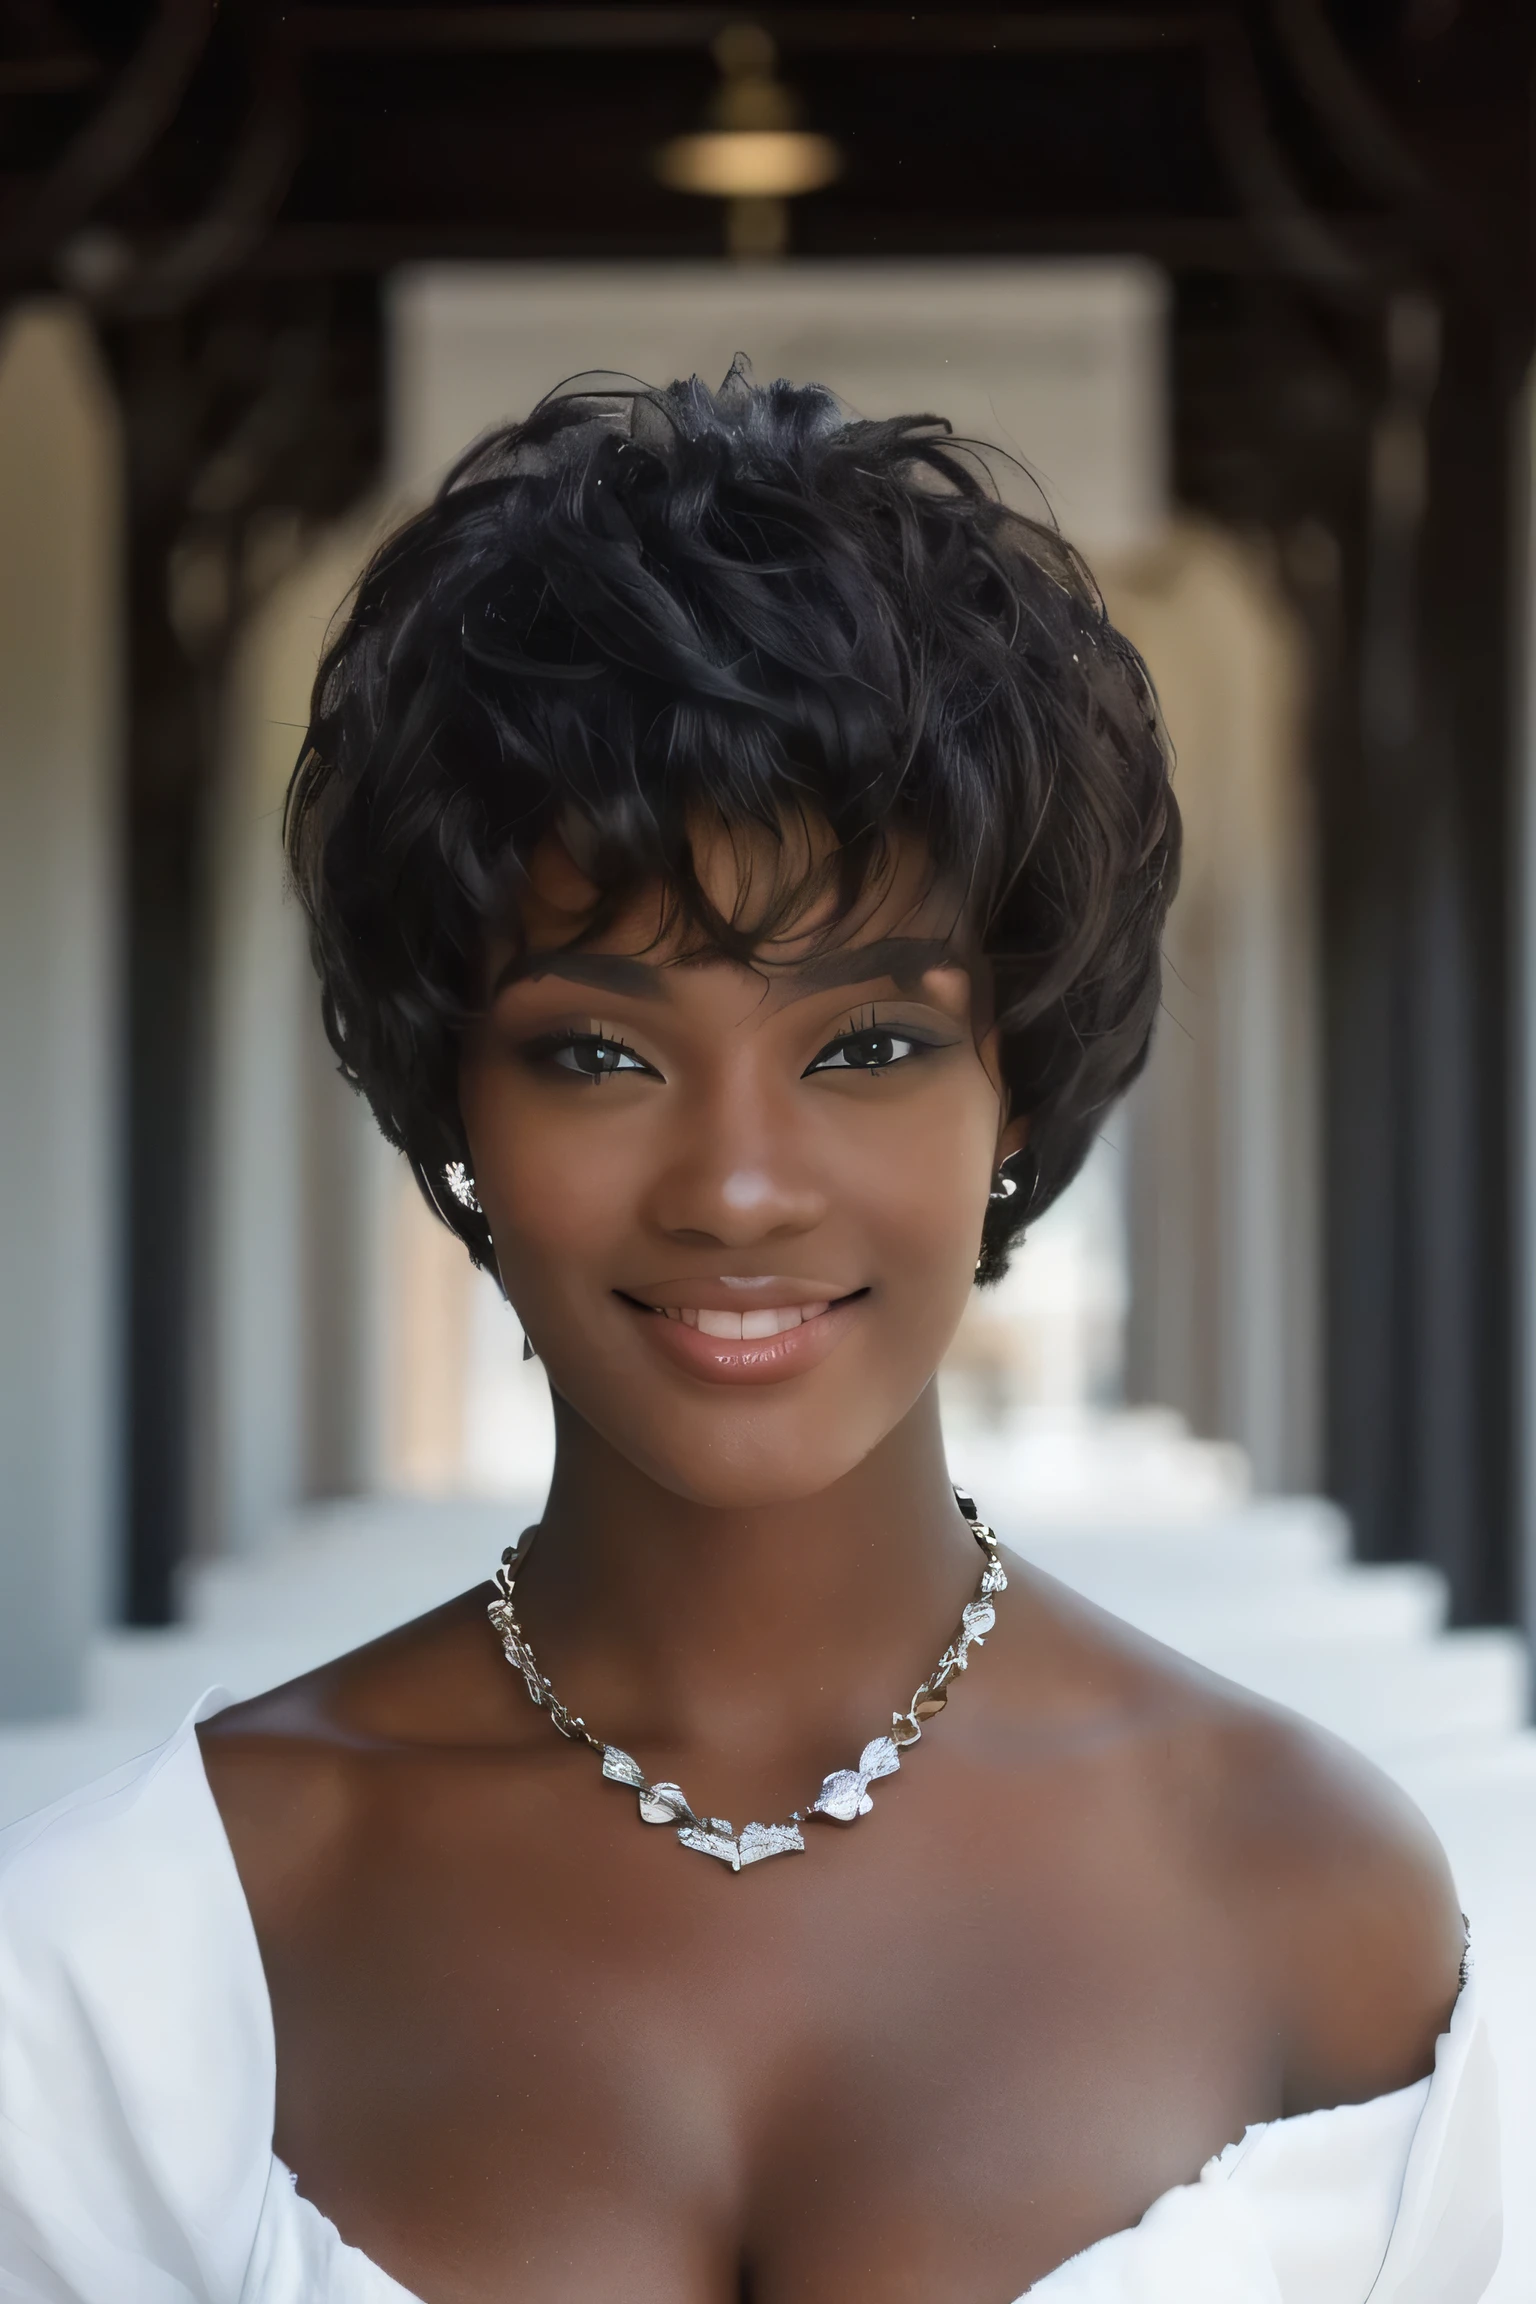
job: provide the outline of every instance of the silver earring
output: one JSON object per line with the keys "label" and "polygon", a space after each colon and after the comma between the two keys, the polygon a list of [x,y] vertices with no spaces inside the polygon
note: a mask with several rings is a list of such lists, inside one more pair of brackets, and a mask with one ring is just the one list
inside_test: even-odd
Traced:
{"label": "silver earring", "polygon": [[988,1196],[991,1203],[1004,1203],[1013,1197],[1018,1191],[1017,1181],[999,1171]]}
{"label": "silver earring", "polygon": [[483,1214],[476,1192],[474,1181],[463,1161],[455,1160],[446,1164],[443,1172],[446,1184],[451,1194],[467,1211],[478,1215]]}

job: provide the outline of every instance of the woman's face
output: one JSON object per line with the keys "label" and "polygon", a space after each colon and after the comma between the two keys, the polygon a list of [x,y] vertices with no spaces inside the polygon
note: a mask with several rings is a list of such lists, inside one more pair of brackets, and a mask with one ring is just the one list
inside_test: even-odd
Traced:
{"label": "woman's face", "polygon": [[[925,891],[922,851],[897,848],[889,881],[865,902],[832,949],[814,950],[815,913],[761,951],[756,970],[657,943],[660,895],[640,903],[594,945],[562,950],[585,924],[594,892],[561,844],[548,840],[533,859],[523,959],[491,951],[487,1011],[465,1044],[460,1093],[476,1181],[507,1292],[562,1398],[625,1457],[670,1491],[713,1506],[774,1504],[822,1491],[861,1461],[909,1413],[931,1380],[969,1296],[991,1178],[1024,1129],[1005,1127],[983,963],[954,925],[954,904]],[[751,918],[754,875],[773,872],[773,851],[720,838],[696,842],[698,872],[725,915]]]}

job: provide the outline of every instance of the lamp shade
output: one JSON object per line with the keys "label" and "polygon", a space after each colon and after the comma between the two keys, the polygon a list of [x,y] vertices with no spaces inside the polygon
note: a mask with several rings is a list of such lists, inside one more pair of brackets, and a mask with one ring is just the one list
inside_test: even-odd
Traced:
{"label": "lamp shade", "polygon": [[830,137],[795,128],[713,129],[673,138],[656,154],[656,172],[661,181],[675,191],[722,198],[787,198],[816,191],[834,181],[841,169],[841,155]]}

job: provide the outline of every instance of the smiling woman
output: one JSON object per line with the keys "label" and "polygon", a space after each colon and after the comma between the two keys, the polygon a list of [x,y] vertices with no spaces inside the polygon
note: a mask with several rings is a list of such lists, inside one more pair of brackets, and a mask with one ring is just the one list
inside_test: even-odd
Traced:
{"label": "smiling woman", "polygon": [[478,446],[366,571],[321,668],[286,828],[336,1054],[445,1222],[500,1283],[550,1376],[558,1446],[548,1503],[487,1585],[296,1683],[193,1724],[115,1785],[18,1830],[0,1856],[0,2287],[24,2297],[260,2304],[562,2304],[619,2294],[640,2304],[979,2304],[1037,2292],[1055,2304],[1472,2304],[1497,2255],[1491,2082],[1445,1861],[1416,1813],[1344,1749],[1121,1627],[1010,1555],[948,1483],[934,1374],[972,1289],[1078,1168],[1103,1113],[1145,1058],[1178,843],[1167,752],[1146,675],[1061,538],[1007,510],[935,418],[857,423],[818,388],[755,387],[739,368],[722,387],[560,396]]}
{"label": "smiling woman", "polygon": [[[699,821],[688,851],[698,902],[751,935],[751,908],[769,917],[747,963],[698,949],[658,886],[618,903],[595,941],[576,942],[600,899],[558,832],[534,842],[519,900],[520,938],[491,937],[488,999],[462,1035],[456,1104],[500,1276],[550,1374],[557,1401],[672,1491],[715,1504],[768,1504],[827,1487],[880,1443],[923,1393],[958,1321],[977,1263],[992,1174],[1028,1128],[1007,1114],[981,942],[916,836],[893,831],[853,900],[839,909],[824,871],[833,847],[824,817],[768,828]],[[802,1389],[769,1389],[820,1369],[814,1413]],[[782,879],[809,891],[797,916],[785,918]]]}

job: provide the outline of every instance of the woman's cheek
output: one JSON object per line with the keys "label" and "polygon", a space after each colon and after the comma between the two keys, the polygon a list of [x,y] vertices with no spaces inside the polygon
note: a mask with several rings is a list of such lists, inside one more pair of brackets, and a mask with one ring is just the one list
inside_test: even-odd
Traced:
{"label": "woman's cheek", "polygon": [[576,1088],[552,1095],[537,1089],[519,1095],[509,1083],[484,1100],[479,1113],[486,1145],[477,1175],[485,1173],[505,1229],[516,1234],[533,1256],[579,1254],[598,1245],[614,1226],[624,1222],[626,1197],[633,1190],[634,1160],[625,1158],[624,1128],[591,1124],[602,1117],[572,1106],[577,1100],[609,1093],[604,1087]]}
{"label": "woman's cheek", "polygon": [[997,1122],[996,1103],[983,1081],[980,1092],[929,1098],[905,1115],[880,1166],[885,1180],[885,1230],[905,1240],[908,1255],[920,1258],[928,1269],[958,1260],[973,1267],[992,1176]]}

